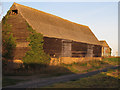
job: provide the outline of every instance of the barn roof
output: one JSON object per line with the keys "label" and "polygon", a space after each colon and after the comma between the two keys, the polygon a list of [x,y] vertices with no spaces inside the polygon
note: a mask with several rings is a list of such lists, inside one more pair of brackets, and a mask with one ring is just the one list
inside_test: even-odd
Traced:
{"label": "barn roof", "polygon": [[86,43],[98,45],[100,45],[100,43],[96,37],[93,33],[88,26],[83,25],[75,23],[59,17],[42,11],[40,11],[36,9],[34,9],[30,7],[15,3],[14,3],[11,8],[12,9],[17,9],[18,11],[28,23],[35,31],[36,29],[36,32],[41,33],[44,35],[42,36],[51,37],[63,39],[73,40],[74,41]]}
{"label": "barn roof", "polygon": [[105,40],[101,40],[99,41],[102,46],[105,47],[109,47],[110,48],[108,44]]}

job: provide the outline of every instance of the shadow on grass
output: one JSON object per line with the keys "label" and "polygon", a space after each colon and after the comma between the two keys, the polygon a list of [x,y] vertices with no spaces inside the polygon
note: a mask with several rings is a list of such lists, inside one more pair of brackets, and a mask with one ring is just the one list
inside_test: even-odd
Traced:
{"label": "shadow on grass", "polygon": [[61,65],[57,66],[52,65],[40,64],[33,63],[31,64],[24,64],[24,67],[22,66],[18,68],[10,68],[14,65],[10,65],[7,67],[7,71],[6,69],[5,71],[3,67],[3,76],[28,76],[38,74],[47,74],[54,75],[58,76],[64,74],[70,74],[74,73],[72,72],[68,69]]}
{"label": "shadow on grass", "polygon": [[26,81],[24,80],[14,79],[4,78],[3,76],[2,81],[2,87],[9,86],[10,85],[14,85],[18,83],[19,82]]}
{"label": "shadow on grass", "polygon": [[50,66],[45,64],[32,63],[30,64],[24,64],[24,67],[18,66],[20,67],[16,69],[15,67],[14,69],[11,67],[14,67],[14,64],[11,64],[6,67],[8,68],[3,68],[3,77],[4,75],[13,76],[17,76],[15,75],[22,76],[28,76],[33,75],[38,73],[39,74],[44,74],[59,75],[57,76],[64,74],[76,73],[87,72],[94,70],[97,70],[98,69],[112,66],[117,65],[120,58],[105,58],[101,61],[95,60],[91,61],[78,63],[68,64],[63,64],[55,66],[53,65]]}
{"label": "shadow on grass", "polygon": [[[40,64],[29,64],[31,65],[26,65],[23,67],[15,69],[7,67],[9,68],[5,71],[4,69],[3,72],[3,79],[2,84],[3,82],[3,87],[5,86],[14,85],[22,81],[28,80],[32,80],[33,77],[34,79],[34,77],[39,79],[40,78],[45,78],[49,77],[58,76],[69,74],[73,74],[73,72],[72,72],[66,68],[62,66],[56,66],[50,65],[52,66]],[[27,79],[23,79],[26,77],[27,77]],[[12,79],[11,77],[12,75]]]}

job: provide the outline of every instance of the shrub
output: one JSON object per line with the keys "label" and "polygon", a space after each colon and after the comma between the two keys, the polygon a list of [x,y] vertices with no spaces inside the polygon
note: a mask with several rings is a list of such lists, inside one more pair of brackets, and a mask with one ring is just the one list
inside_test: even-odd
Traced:
{"label": "shrub", "polygon": [[23,56],[23,61],[25,64],[26,65],[30,66],[31,68],[35,68],[39,66],[39,65],[46,64],[44,65],[49,64],[50,60],[50,56],[45,53],[43,49],[43,35],[39,33],[36,33],[35,30],[33,30],[28,24],[28,30],[32,33],[28,36],[30,37],[26,39],[30,42],[29,47],[30,45],[30,50],[26,52],[26,54],[24,58]]}
{"label": "shrub", "polygon": [[11,32],[11,25],[7,24],[8,15],[10,11],[11,10],[9,10],[6,15],[2,20],[2,57],[7,60],[9,59],[13,59],[13,55],[14,57],[13,52],[16,46],[15,38],[14,38],[12,33]]}
{"label": "shrub", "polygon": [[2,44],[3,48],[2,46],[2,57],[8,59],[13,59],[14,55],[13,55],[15,47],[16,47],[15,38],[14,38],[12,33],[10,34],[6,34],[5,36],[3,32]]}
{"label": "shrub", "polygon": [[8,10],[7,14],[2,18],[2,23],[3,25],[7,23],[7,20],[9,16],[9,14],[11,11],[12,10]]}

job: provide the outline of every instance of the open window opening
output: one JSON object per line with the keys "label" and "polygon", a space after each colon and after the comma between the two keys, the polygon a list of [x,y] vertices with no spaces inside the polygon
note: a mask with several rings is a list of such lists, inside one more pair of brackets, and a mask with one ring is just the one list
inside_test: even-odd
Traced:
{"label": "open window opening", "polygon": [[12,10],[10,14],[11,15],[17,15],[18,14],[18,10]]}

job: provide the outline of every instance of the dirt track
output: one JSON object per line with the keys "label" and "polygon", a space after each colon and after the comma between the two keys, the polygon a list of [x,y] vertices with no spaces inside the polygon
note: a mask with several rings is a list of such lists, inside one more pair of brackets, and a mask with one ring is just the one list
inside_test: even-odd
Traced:
{"label": "dirt track", "polygon": [[20,83],[16,85],[8,86],[3,88],[40,88],[41,87],[50,85],[56,83],[60,82],[64,82],[72,80],[76,80],[77,79],[86,77],[91,76],[97,74],[101,72],[105,72],[109,69],[116,69],[120,67],[120,66],[113,66],[115,67],[110,67],[100,70],[90,72],[83,74],[74,74],[61,76],[55,77],[46,78],[40,79],[39,78],[31,81],[23,82],[25,83]]}

